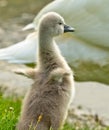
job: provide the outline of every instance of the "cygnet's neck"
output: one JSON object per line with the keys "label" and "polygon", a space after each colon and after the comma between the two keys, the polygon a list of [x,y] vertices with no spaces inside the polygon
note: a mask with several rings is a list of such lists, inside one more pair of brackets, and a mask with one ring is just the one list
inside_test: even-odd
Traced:
{"label": "cygnet's neck", "polygon": [[38,63],[37,61],[39,69],[41,69],[43,72],[43,70],[48,72],[49,71],[50,71],[58,67],[62,67],[63,65],[64,59],[61,55],[57,45],[55,43],[55,41],[54,41],[52,36],[47,34],[46,32],[41,32],[41,30],[39,30],[38,37],[39,38],[38,41]]}
{"label": "cygnet's neck", "polygon": [[39,53],[40,52],[47,50],[49,50],[53,49],[53,41],[54,43],[53,36],[52,38],[49,34],[48,36],[48,33],[45,32],[45,33],[41,31],[39,31],[38,36],[39,39],[38,40]]}

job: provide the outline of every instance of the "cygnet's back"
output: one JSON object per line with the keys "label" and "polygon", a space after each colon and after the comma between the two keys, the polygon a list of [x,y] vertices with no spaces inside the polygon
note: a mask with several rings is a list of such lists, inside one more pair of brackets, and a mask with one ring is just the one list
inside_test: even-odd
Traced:
{"label": "cygnet's back", "polygon": [[21,117],[17,126],[18,130],[27,130],[31,129],[38,130],[48,130],[52,127],[53,130],[58,130],[63,124],[66,118],[68,109],[74,95],[74,83],[73,79],[72,72],[64,58],[62,56],[58,48],[53,39],[54,37],[64,33],[65,32],[71,32],[75,31],[69,26],[65,25],[64,19],[58,14],[53,12],[50,12],[45,15],[40,19],[38,33],[38,38],[39,42],[38,47],[38,61],[37,66],[34,71],[35,76],[34,78],[35,80],[33,85],[30,90],[26,96],[24,101],[23,106],[21,113]]}

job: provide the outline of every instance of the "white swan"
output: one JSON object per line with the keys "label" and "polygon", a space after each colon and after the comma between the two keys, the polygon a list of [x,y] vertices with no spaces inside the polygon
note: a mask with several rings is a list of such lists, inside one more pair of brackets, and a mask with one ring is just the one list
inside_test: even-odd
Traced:
{"label": "white swan", "polygon": [[[66,1],[68,0],[55,0],[43,8],[36,17],[33,23],[28,26],[31,27],[31,25],[37,29],[38,21],[41,16],[45,13],[50,11],[54,11],[59,13],[60,14],[65,18],[67,23],[74,26],[76,29],[75,34],[66,34],[58,38],[57,42],[62,43],[64,43],[59,45],[59,46],[70,65],[78,71],[78,79],[83,80],[93,80],[102,82],[109,83],[108,78],[107,80],[108,75],[109,61],[109,18],[108,12],[109,12],[108,4],[109,6],[109,1],[107,0],[72,0]],[[0,50],[0,59],[5,59],[10,62],[22,63],[26,63],[35,62],[36,57],[35,54],[36,48],[31,46],[36,46],[37,39],[33,36],[29,38],[28,38],[24,41],[15,45],[7,49]],[[24,53],[19,53],[17,46],[19,44],[19,45],[21,49],[20,50]],[[93,68],[91,68],[91,73],[90,71],[90,67],[93,66]],[[70,43],[69,46],[65,43]],[[16,53],[13,55],[14,50]],[[102,75],[98,74],[102,72]],[[25,51],[27,55],[24,54]],[[98,69],[95,71],[96,67]],[[32,47],[31,49],[29,48]],[[11,54],[10,52],[11,49]],[[83,75],[84,72],[84,77]]]}
{"label": "white swan", "polygon": [[76,28],[76,32],[74,35],[82,41],[86,41],[86,43],[92,44],[104,47],[109,47],[109,39],[108,35],[109,29],[109,22],[108,24],[109,18],[108,14],[109,10],[108,5],[109,5],[109,1],[107,0],[93,0],[95,1],[89,0],[68,0],[70,1],[64,0],[57,0],[53,2],[52,2],[43,8],[39,13],[34,20],[34,22],[28,26],[23,29],[36,28],[37,28],[38,21],[39,19],[42,15],[43,14],[50,11],[54,11],[57,12],[63,16],[67,21],[70,25],[74,25]]}
{"label": "white swan", "polygon": [[[25,98],[22,109],[21,113],[21,117],[17,126],[17,130],[28,130],[32,129],[37,130],[50,130],[51,127],[52,129],[53,130],[59,130],[62,126],[64,123],[67,116],[68,109],[72,101],[72,97],[74,97],[74,84],[73,75],[71,70],[63,56],[61,54],[60,50],[59,50],[57,45],[55,42],[54,37],[58,36],[64,33],[65,32],[73,32],[74,30],[73,28],[65,24],[64,20],[59,14],[52,12],[46,14],[40,19],[40,23],[38,29],[38,51],[37,55],[38,59],[37,64],[38,64],[35,70],[33,71],[35,72],[34,83]],[[41,118],[39,122],[39,117],[41,117]]]}
{"label": "white swan", "polygon": [[26,63],[32,63],[34,62],[35,64],[36,58],[36,54],[35,54],[37,46],[37,36],[36,32],[29,34],[26,38],[26,39],[20,42],[15,44],[15,45],[10,46],[6,48],[0,49],[0,60],[5,60],[11,63],[21,63],[19,64],[23,63],[25,64]]}
{"label": "white swan", "polygon": [[[108,61],[109,51],[108,53],[109,47],[109,38],[108,34],[109,30],[109,22],[108,24],[109,18],[108,13],[107,13],[109,9],[108,6],[109,1],[108,0],[102,1],[104,0],[94,0],[96,1],[88,0],[69,0],[69,2],[66,0],[55,0],[43,8],[36,17],[33,23],[26,27],[25,29],[27,29],[31,27],[33,27],[37,28],[39,18],[45,13],[51,11],[55,11],[62,15],[67,21],[70,25],[75,25],[73,26],[77,29],[76,30],[75,34],[67,36],[62,36],[60,41],[62,44],[64,40],[65,42],[63,43],[70,42],[71,42],[69,49],[71,48],[71,50],[74,48],[74,52],[68,51],[68,53],[66,48],[64,48],[63,53],[67,58],[70,62],[72,55],[75,59],[76,60],[80,60],[80,59],[93,61],[98,63],[101,59],[103,63]],[[15,45],[5,49],[0,49],[0,60],[6,60],[10,62],[17,63],[28,63],[35,62],[36,57],[35,54],[36,48],[35,50],[37,38],[33,36],[28,38],[28,35],[26,39],[26,40],[23,41]],[[64,46],[69,47],[65,44],[61,45],[59,46]],[[79,53],[75,55],[75,50]],[[75,37],[75,39],[73,38],[71,37]],[[24,53],[25,51],[26,55]]]}

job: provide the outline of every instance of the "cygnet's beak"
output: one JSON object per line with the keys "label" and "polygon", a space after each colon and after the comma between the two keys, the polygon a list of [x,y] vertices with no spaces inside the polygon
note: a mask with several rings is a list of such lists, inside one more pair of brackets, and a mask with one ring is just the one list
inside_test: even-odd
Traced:
{"label": "cygnet's beak", "polygon": [[64,25],[64,33],[69,32],[74,32],[75,30],[75,29],[67,25]]}

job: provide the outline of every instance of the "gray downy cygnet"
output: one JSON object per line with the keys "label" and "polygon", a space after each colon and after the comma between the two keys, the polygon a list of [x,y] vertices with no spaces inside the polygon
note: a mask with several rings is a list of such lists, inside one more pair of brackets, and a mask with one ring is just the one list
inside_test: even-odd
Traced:
{"label": "gray downy cygnet", "polygon": [[73,75],[71,70],[64,58],[61,54],[59,49],[54,40],[54,36],[55,37],[66,32],[72,32],[75,30],[71,27],[66,25],[63,18],[58,14],[54,12],[50,12],[44,15],[43,15],[39,22],[38,33],[38,50],[37,59],[38,57],[37,67],[33,70],[35,71],[30,71],[33,73],[32,76],[34,75],[34,83],[28,92],[24,100],[20,119],[17,125],[17,129],[20,130],[50,130],[51,127],[54,130],[59,130],[63,125],[67,115],[68,109],[73,97],[74,97],[74,93],[75,89],[74,88],[74,84]]}

